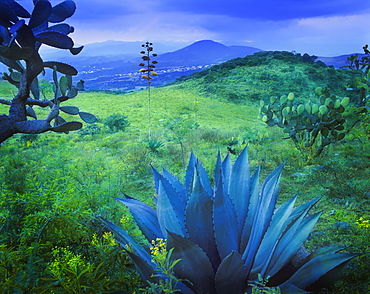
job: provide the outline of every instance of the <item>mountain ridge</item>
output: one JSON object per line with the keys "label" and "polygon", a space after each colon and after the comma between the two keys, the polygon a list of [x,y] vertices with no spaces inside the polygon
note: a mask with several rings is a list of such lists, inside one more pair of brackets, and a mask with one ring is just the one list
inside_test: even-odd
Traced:
{"label": "mountain ridge", "polygon": [[[146,81],[140,78],[139,69],[138,65],[141,61],[140,53],[142,42],[129,42],[109,40],[109,41],[87,44],[82,52],[77,56],[70,55],[68,51],[45,48],[42,49],[42,56],[45,61],[51,60],[64,62],[73,65],[79,73],[75,80],[85,80],[86,89],[91,90],[108,90],[131,91],[142,89],[146,86]],[[254,54],[265,50],[253,47],[236,45],[228,46],[212,40],[200,40],[184,47],[170,52],[160,53],[175,48],[174,46],[160,43],[154,43],[154,53],[159,53],[157,58],[158,64],[156,70],[159,74],[152,83],[154,87],[162,86],[177,79],[182,76],[187,76],[191,74],[232,59]],[[333,57],[319,57],[318,59],[330,66],[339,67],[345,65],[347,58],[350,54]],[[51,80],[49,72],[46,78]],[[5,66],[0,69],[6,71]]]}

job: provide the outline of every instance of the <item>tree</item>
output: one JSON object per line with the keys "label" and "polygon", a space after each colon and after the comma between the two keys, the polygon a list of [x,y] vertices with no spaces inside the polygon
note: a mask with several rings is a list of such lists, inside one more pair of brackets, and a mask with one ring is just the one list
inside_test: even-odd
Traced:
{"label": "tree", "polygon": [[[77,71],[73,66],[59,62],[44,62],[39,54],[39,50],[42,44],[48,45],[56,48],[69,50],[74,55],[79,54],[83,47],[74,47],[74,42],[68,35],[73,32],[74,28],[63,22],[74,14],[76,6],[73,0],[66,0],[54,6],[47,0],[35,0],[32,14],[14,0],[0,0],[0,62],[9,67],[9,73],[4,73],[3,78],[18,88],[18,92],[12,100],[0,99],[0,104],[10,105],[8,115],[0,114],[0,143],[17,133],[37,134],[49,131],[60,132],[66,132],[81,129],[82,123],[77,121],[67,122],[59,115],[61,111],[70,114],[78,115],[86,122],[90,123],[96,121],[95,115],[79,111],[78,107],[65,106],[59,104],[77,96],[80,81],[75,88],[72,84],[72,76],[77,75]],[[40,90],[37,76],[47,68],[53,69],[54,91],[54,98],[50,100],[40,98]],[[50,111],[46,118],[38,119],[33,106],[50,107]],[[58,73],[64,74],[58,80]],[[28,117],[33,118],[28,121]]]}

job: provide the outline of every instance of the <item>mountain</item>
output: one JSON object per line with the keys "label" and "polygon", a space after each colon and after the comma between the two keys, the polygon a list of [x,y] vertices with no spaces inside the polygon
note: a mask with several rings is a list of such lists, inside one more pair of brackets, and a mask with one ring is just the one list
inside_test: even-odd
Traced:
{"label": "mountain", "polygon": [[[45,61],[54,60],[68,63],[76,67],[79,73],[75,80],[85,80],[86,89],[91,90],[113,90],[128,91],[140,89],[146,86],[146,80],[142,79],[140,74],[138,65],[141,61],[140,51],[142,50],[141,42],[106,41],[106,42],[87,44],[79,55],[73,56],[66,50],[60,50],[48,47],[41,48],[41,55]],[[228,60],[239,57],[244,57],[264,50],[253,47],[245,46],[227,46],[211,40],[202,40],[177,50],[173,45],[169,45],[158,43],[154,43],[154,52],[159,56],[155,58],[158,62],[156,70],[159,74],[153,81],[152,87],[161,86],[173,81],[182,76],[187,76],[191,74],[205,69],[213,65],[219,64]],[[333,57],[319,57],[319,59],[328,65],[339,67],[345,65],[348,55]],[[0,63],[0,71],[6,71],[6,67]],[[46,78],[51,80],[51,76],[49,72]]]}
{"label": "mountain", "polygon": [[329,66],[334,66],[335,68],[339,68],[346,65],[347,63],[347,58],[351,56],[351,55],[358,54],[359,58],[360,58],[366,54],[362,54],[354,53],[352,54],[343,55],[332,57],[319,57],[318,60],[320,60]]}
{"label": "mountain", "polygon": [[186,66],[193,65],[203,65],[212,63],[213,64],[220,63],[236,57],[243,57],[247,55],[250,55],[263,50],[257,48],[245,46],[226,46],[220,43],[214,41],[208,40],[203,40],[194,43],[186,47],[179,50],[161,55],[157,60],[166,63],[176,63],[181,64]]}
{"label": "mountain", "polygon": [[[133,90],[142,88],[146,86],[146,81],[141,78],[138,65],[141,61],[141,57],[139,53],[141,50],[141,42],[126,42],[108,41],[101,43],[95,43],[86,45],[84,49],[78,56],[67,56],[65,52],[56,52],[52,55],[51,51],[43,53],[44,60],[60,60],[71,64],[76,67],[79,72],[77,80],[81,79],[85,81],[86,89],[93,90]],[[157,58],[158,64],[156,70],[159,74],[153,81],[153,87],[161,86],[175,80],[179,77],[192,73],[237,57],[243,57],[263,50],[257,48],[245,46],[226,46],[220,43],[209,40],[202,40],[194,43],[181,49],[161,54],[159,52],[167,47],[160,44],[154,44],[154,53],[159,53]]]}

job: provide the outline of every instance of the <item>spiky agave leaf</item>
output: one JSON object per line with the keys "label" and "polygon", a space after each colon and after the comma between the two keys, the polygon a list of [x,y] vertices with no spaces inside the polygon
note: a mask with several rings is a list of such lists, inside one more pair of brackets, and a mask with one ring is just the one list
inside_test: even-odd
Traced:
{"label": "spiky agave leaf", "polygon": [[206,254],[197,244],[186,238],[171,232],[168,232],[168,237],[167,248],[174,248],[171,258],[174,260],[182,259],[174,268],[176,276],[183,280],[184,284],[196,293],[215,293],[215,275],[210,260]]}
{"label": "spiky agave leaf", "polygon": [[164,235],[162,233],[159,225],[156,211],[148,205],[132,198],[126,195],[123,195],[127,198],[115,198],[119,201],[128,207],[140,229],[149,242],[158,238],[164,239]]}
{"label": "spiky agave leaf", "polygon": [[220,259],[218,251],[216,247],[216,243],[214,235],[213,216],[213,199],[207,192],[201,183],[200,177],[198,172],[194,173],[193,187],[189,196],[189,200],[186,206],[186,226],[188,233],[190,239],[204,250],[211,262],[214,270],[217,270],[217,268],[220,263]]}
{"label": "spiky agave leaf", "polygon": [[[154,181],[158,197],[156,215],[158,219],[157,233],[152,232],[149,238],[154,238],[156,234],[168,238],[167,247],[173,249],[173,260],[181,259],[174,268],[177,277],[186,281],[187,286],[195,293],[242,293],[247,288],[248,280],[253,281],[259,273],[264,278],[271,276],[272,286],[281,286],[282,293],[306,293],[307,288],[323,278],[327,278],[357,254],[338,254],[336,249],[319,250],[317,254],[313,254],[297,268],[286,272],[286,266],[298,251],[319,218],[320,213],[308,215],[309,211],[319,198],[314,199],[295,208],[296,196],[275,210],[279,182],[283,166],[282,164],[266,178],[261,187],[259,185],[260,168],[250,177],[246,150],[244,150],[232,166],[229,155],[222,161],[218,155],[214,174],[215,186],[212,190],[207,173],[195,156],[191,155],[185,178],[185,188],[175,177],[164,169],[162,175],[153,168]],[[147,226],[149,230],[156,223],[154,210],[135,200],[123,200],[129,207],[140,228]],[[318,271],[321,262],[326,262],[325,266]],[[241,188],[233,187],[240,182]]]}

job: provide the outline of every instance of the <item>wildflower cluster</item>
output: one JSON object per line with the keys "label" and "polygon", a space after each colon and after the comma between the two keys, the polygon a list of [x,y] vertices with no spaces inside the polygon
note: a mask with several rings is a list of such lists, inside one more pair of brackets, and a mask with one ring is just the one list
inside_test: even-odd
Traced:
{"label": "wildflower cluster", "polygon": [[176,285],[180,280],[175,276],[174,271],[175,266],[180,260],[171,261],[171,256],[173,248],[167,251],[166,246],[166,239],[156,238],[156,240],[152,240],[150,250],[152,258],[152,262],[156,265],[156,274],[151,277],[159,278],[158,282],[154,283],[148,281],[149,287],[146,289],[147,293],[178,293]]}
{"label": "wildflower cluster", "polygon": [[153,70],[156,67],[155,64],[159,63],[155,60],[151,61],[151,57],[155,57],[158,55],[154,53],[152,53],[153,51],[152,43],[148,42],[147,42],[142,45],[142,47],[146,49],[140,52],[143,56],[142,57],[143,62],[138,65],[144,68],[139,69],[142,74],[143,72],[142,78],[148,80],[148,85],[150,85],[151,81],[154,75],[155,76],[159,74]]}
{"label": "wildflower cluster", "polygon": [[152,261],[162,263],[165,258],[167,254],[166,243],[167,240],[165,239],[160,238],[156,238],[156,240],[152,240],[150,249],[152,257],[153,257]]}
{"label": "wildflower cluster", "polygon": [[357,225],[361,228],[370,229],[370,220],[366,220],[362,217],[360,217],[356,222]]}

